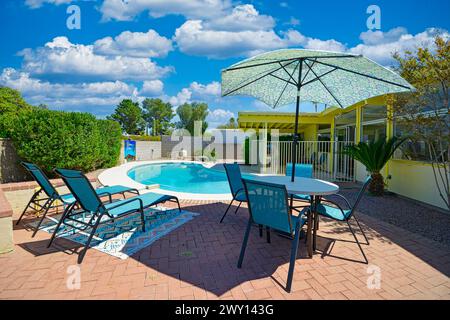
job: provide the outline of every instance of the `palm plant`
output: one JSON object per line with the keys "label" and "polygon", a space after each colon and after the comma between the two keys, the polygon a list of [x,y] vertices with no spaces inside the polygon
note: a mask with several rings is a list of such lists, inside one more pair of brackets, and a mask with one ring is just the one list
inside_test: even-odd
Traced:
{"label": "palm plant", "polygon": [[372,179],[368,189],[371,194],[379,196],[384,195],[384,180],[382,175],[380,172],[392,156],[396,149],[404,142],[405,138],[401,139],[394,137],[388,140],[384,139],[380,139],[376,141],[361,142],[356,145],[350,145],[345,147],[343,153],[348,155],[354,159],[360,162],[365,166],[367,171],[370,172]]}

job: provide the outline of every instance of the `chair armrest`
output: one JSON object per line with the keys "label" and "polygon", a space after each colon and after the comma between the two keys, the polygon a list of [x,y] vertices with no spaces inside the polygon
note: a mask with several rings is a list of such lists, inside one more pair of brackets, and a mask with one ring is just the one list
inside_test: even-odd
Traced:
{"label": "chair armrest", "polygon": [[[333,194],[330,196],[336,196],[341,199],[345,202],[349,209],[353,208],[352,207],[350,204],[350,203],[347,198],[340,194]],[[330,202],[338,206],[336,203],[330,200],[326,200],[326,198],[324,201]]]}
{"label": "chair armrest", "polygon": [[[330,200],[325,200],[327,199],[320,201],[322,202],[329,203],[335,206],[341,211],[343,215],[345,215],[344,210],[339,204]],[[348,208],[351,209],[351,207]]]}
{"label": "chair armrest", "polygon": [[235,193],[234,195],[233,193],[233,198],[235,198],[238,193],[244,190],[244,188],[242,188],[238,189]]}

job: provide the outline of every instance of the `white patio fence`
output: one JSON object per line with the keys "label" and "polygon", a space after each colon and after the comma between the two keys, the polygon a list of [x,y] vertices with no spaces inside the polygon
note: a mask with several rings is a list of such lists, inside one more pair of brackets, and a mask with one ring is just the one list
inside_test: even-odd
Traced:
{"label": "white patio fence", "polygon": [[[312,164],[314,168],[314,177],[320,179],[331,181],[354,181],[355,177],[354,160],[348,156],[342,153],[345,146],[354,144],[354,142],[346,141],[299,141],[296,155],[296,163]],[[267,142],[267,148],[264,153],[263,146],[264,145],[254,140],[250,144],[250,149],[259,148],[258,164],[260,172],[270,174],[285,174],[286,168],[286,163],[292,162],[292,153],[293,141],[277,141]],[[264,154],[266,155],[264,160]]]}

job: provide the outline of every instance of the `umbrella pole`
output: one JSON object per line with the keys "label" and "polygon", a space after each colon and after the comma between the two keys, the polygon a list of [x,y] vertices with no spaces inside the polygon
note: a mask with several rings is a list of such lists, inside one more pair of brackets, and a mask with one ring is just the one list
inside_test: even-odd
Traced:
{"label": "umbrella pole", "polygon": [[293,146],[292,153],[292,161],[293,165],[292,170],[291,180],[293,183],[295,179],[296,159],[297,148],[298,138],[298,123],[299,111],[300,99],[300,95],[298,91],[298,93],[296,103],[295,123],[294,136]]}
{"label": "umbrella pole", "polygon": [[302,75],[302,71],[303,59],[299,59],[299,70],[297,86],[296,110],[295,117],[294,139],[293,143],[292,154],[292,165],[293,163],[292,171],[291,180],[293,183],[295,179],[296,159],[297,150],[298,136],[298,130],[300,99],[300,91],[302,86],[301,79]]}

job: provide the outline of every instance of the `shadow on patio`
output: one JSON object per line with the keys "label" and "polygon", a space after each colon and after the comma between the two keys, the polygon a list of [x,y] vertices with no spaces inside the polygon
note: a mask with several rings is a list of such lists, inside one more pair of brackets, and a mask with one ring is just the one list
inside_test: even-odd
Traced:
{"label": "shadow on patio", "polygon": [[[247,209],[241,208],[236,215],[230,213],[223,223],[219,224],[220,217],[226,207],[224,203],[190,204],[184,203],[183,209],[201,214],[197,217],[129,257],[157,272],[154,281],[151,278],[149,284],[181,280],[181,287],[194,286],[205,290],[217,296],[222,296],[234,288],[249,281],[254,288],[269,286],[273,286],[271,279],[277,283],[282,292],[285,286],[290,253],[290,240],[272,234],[272,243],[268,244],[264,238],[260,238],[256,226],[251,233],[242,269],[236,267],[248,214]],[[359,216],[371,244],[363,247],[371,264],[376,264],[385,270],[404,255],[417,257],[448,277],[450,273],[449,255],[447,251],[434,247],[435,243],[416,235],[364,215]],[[327,268],[341,267],[350,273],[355,269],[363,278],[366,270],[356,244],[353,240],[345,224],[333,222],[323,219],[318,234],[318,249],[326,253],[315,255],[313,259],[308,259],[305,243],[301,240],[293,284],[293,291],[304,282],[308,270],[322,270],[326,276]],[[20,245],[26,250],[37,256],[49,254],[59,250],[71,255],[81,246],[68,240],[59,238],[51,249],[46,248],[47,241],[33,241]],[[92,258],[103,254],[91,249],[86,256],[84,264]],[[363,237],[357,232],[359,239]]]}

